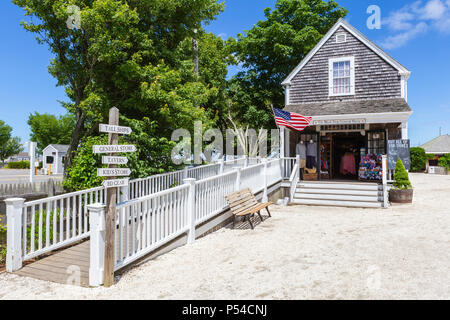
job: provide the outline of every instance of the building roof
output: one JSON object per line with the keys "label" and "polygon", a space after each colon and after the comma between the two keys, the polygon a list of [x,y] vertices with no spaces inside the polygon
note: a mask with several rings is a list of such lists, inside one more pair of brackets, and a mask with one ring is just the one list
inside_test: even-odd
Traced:
{"label": "building roof", "polygon": [[402,98],[396,98],[394,99],[359,100],[351,101],[352,100],[341,101],[334,101],[318,103],[312,103],[289,105],[285,107],[284,111],[294,112],[306,116],[340,115],[349,114],[383,113],[402,112],[410,112],[412,111],[407,102]]}
{"label": "building roof", "polygon": [[57,150],[57,152],[66,153],[67,153],[68,149],[69,149],[69,145],[55,144],[51,144],[47,146],[44,150],[46,149],[50,146]]}
{"label": "building roof", "polygon": [[343,19],[341,17],[336,23],[327,33],[314,48],[310,51],[300,63],[288,76],[282,83],[283,86],[289,85],[291,81],[295,76],[308,62],[315,54],[328,40],[338,29],[340,27],[344,28],[364,44],[396,69],[398,70],[400,74],[405,75],[408,79],[411,72],[383,50],[376,45],[360,32]]}
{"label": "building roof", "polygon": [[421,146],[420,147],[424,149],[426,153],[439,154],[441,154],[450,153],[450,134],[445,134],[447,135],[442,135],[428,142]]}

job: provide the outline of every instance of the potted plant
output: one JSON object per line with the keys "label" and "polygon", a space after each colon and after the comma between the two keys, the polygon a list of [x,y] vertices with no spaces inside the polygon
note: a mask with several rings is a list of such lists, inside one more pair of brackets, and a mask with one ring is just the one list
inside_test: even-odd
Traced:
{"label": "potted plant", "polygon": [[394,178],[393,188],[390,189],[389,196],[391,202],[398,203],[412,203],[413,197],[413,189],[407,172],[403,164],[401,159],[398,159],[396,164]]}

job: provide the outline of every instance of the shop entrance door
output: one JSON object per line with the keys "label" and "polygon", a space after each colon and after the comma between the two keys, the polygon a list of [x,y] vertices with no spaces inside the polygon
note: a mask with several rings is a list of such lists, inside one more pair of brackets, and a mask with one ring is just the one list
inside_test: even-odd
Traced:
{"label": "shop entrance door", "polygon": [[343,133],[334,133],[332,141],[332,169],[331,171],[333,175],[332,178],[338,180],[358,180],[358,167],[361,157],[361,148],[365,148],[366,144],[366,137],[359,132],[347,132]]}

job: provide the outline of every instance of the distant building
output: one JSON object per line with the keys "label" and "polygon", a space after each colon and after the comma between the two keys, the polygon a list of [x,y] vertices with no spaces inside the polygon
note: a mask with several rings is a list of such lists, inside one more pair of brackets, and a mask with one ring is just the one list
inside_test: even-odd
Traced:
{"label": "distant building", "polygon": [[20,153],[12,156],[5,160],[6,163],[12,162],[25,161],[30,161],[30,156],[28,152],[22,152]]}
{"label": "distant building", "polygon": [[50,170],[51,174],[63,174],[64,168],[65,157],[69,148],[69,145],[51,144],[43,149],[43,169],[46,174],[48,174],[48,170]]}
{"label": "distant building", "polygon": [[420,147],[424,149],[426,153],[435,156],[433,159],[429,159],[427,163],[427,172],[434,173],[436,169],[434,168],[438,167],[439,158],[446,154],[450,154],[450,134],[445,134],[447,135],[442,135],[426,143]]}

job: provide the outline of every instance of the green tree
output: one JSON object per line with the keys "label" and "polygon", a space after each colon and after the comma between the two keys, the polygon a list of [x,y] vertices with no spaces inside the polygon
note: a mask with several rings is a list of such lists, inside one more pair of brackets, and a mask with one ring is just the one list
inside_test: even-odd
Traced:
{"label": "green tree", "polygon": [[37,142],[37,147],[39,151],[41,151],[50,144],[70,144],[71,138],[75,125],[75,119],[72,114],[68,114],[57,117],[48,113],[40,114],[36,111],[34,114],[30,114],[27,122],[30,127],[31,131],[30,137],[32,141]]}
{"label": "green tree", "polygon": [[413,147],[410,149],[411,163],[411,171],[415,172],[419,172],[425,170],[426,168],[427,159],[428,159],[424,149],[422,148],[417,147]]}
{"label": "green tree", "polygon": [[410,189],[412,186],[409,179],[408,173],[405,168],[401,159],[399,158],[396,163],[395,171],[394,176],[394,182],[393,184],[396,188],[401,189]]}
{"label": "green tree", "polygon": [[450,170],[450,154],[446,154],[439,158],[438,165],[444,167],[448,170]]}
{"label": "green tree", "polygon": [[11,137],[12,128],[4,122],[5,121],[0,120],[0,159],[4,165],[4,161],[9,157],[23,151],[23,147],[19,137]]}
{"label": "green tree", "polygon": [[[13,2],[24,9],[26,15],[33,19],[22,23],[25,30],[35,33],[39,42],[48,46],[54,56],[49,67],[50,73],[58,80],[58,84],[65,87],[69,101],[62,104],[75,116],[75,124],[65,165],[66,170],[72,166],[74,153],[80,143],[87,137],[95,133],[98,123],[106,120],[109,108],[116,105],[127,118],[140,119],[145,116],[157,120],[161,129],[159,136],[168,136],[168,132],[177,127],[182,126],[189,128],[194,119],[207,119],[204,108],[194,108],[205,104],[211,95],[209,91],[213,89],[194,78],[191,65],[184,64],[180,67],[178,54],[180,45],[186,38],[194,36],[194,29],[201,30],[202,24],[208,23],[224,8],[223,4],[213,0],[185,0],[181,1],[165,0],[61,0],[46,1],[26,0],[13,0]],[[66,21],[79,17],[81,25],[76,28],[68,28]],[[73,5],[78,6],[77,10],[73,10]]]}
{"label": "green tree", "polygon": [[346,16],[347,10],[339,6],[335,1],[309,0],[277,0],[274,11],[268,7],[264,10],[265,20],[258,21],[251,30],[238,35],[235,41],[231,40],[228,44],[235,55],[236,59],[235,63],[240,65],[243,70],[236,75],[230,82],[230,93],[233,99],[233,109],[246,122],[255,128],[263,126],[268,127],[274,126],[271,105],[279,108],[284,106],[284,92],[280,84],[339,19]]}
{"label": "green tree", "polygon": [[[159,129],[156,121],[151,121],[147,117],[140,120],[131,120],[121,116],[121,123],[130,127],[134,130],[130,135],[119,137],[119,144],[134,144],[139,147],[135,153],[126,153],[120,155],[128,157],[129,163],[125,166],[131,169],[131,173],[130,178],[141,178],[176,170],[180,168],[172,163],[171,158],[171,152],[176,143],[163,137],[158,137],[157,133]],[[106,167],[101,161],[101,154],[92,154],[92,149],[93,145],[100,145],[107,144],[107,135],[100,135],[102,136],[87,137],[76,152],[73,165],[68,171],[68,176],[64,181],[64,185],[65,189],[72,191],[80,190],[100,186],[104,178],[97,176],[97,168]]]}

